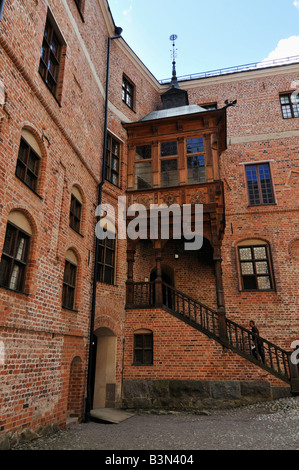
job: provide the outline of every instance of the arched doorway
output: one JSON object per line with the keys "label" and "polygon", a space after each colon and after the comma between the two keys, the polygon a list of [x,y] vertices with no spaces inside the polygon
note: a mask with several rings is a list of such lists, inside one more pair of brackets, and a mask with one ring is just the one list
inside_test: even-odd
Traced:
{"label": "arched doorway", "polygon": [[[166,265],[162,265],[162,281],[171,286],[172,287],[174,287],[174,269]],[[166,289],[164,285],[162,289],[163,299],[163,304],[168,306],[170,309],[172,306],[172,297],[170,289],[166,293]],[[156,280],[157,276],[157,268],[154,268],[151,272],[150,277],[150,281],[153,282]],[[155,288],[155,286],[153,286],[153,291]],[[155,294],[154,297],[152,298],[155,298]]]}
{"label": "arched doorway", "polygon": [[115,406],[116,382],[116,352],[117,338],[113,331],[108,328],[100,328],[94,332],[97,339],[96,343],[95,360],[94,394],[93,395],[93,409],[106,408],[112,408]]}

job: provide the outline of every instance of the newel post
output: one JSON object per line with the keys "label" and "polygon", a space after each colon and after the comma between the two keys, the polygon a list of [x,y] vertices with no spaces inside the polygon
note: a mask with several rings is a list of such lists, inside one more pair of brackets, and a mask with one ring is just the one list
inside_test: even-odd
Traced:
{"label": "newel post", "polygon": [[156,268],[155,290],[155,299],[154,299],[156,308],[157,307],[162,307],[163,305],[163,296],[162,275],[162,250],[161,243],[157,243],[155,248]]}
{"label": "newel post", "polygon": [[215,270],[216,283],[217,301],[217,310],[219,322],[219,335],[222,340],[227,340],[226,323],[226,317],[225,308],[224,295],[222,275],[222,269],[221,265],[222,261],[221,254],[221,249],[219,245],[214,248],[214,255],[213,255]]}

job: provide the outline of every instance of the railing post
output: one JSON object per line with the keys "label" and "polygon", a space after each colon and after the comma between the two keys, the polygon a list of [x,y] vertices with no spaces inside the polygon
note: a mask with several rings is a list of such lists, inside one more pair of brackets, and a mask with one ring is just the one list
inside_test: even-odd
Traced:
{"label": "railing post", "polygon": [[155,251],[156,265],[156,269],[155,290],[155,297],[154,301],[156,307],[162,307],[163,305],[163,296],[162,275],[162,253],[161,242],[162,241],[158,240],[156,242],[156,246],[154,247]]}
{"label": "railing post", "polygon": [[292,362],[292,356],[293,352],[290,352],[288,356],[288,360],[290,373],[291,391],[293,393],[299,394],[299,365]]}
{"label": "railing post", "polygon": [[135,253],[135,249],[131,248],[130,250],[128,246],[127,253],[127,271],[126,292],[126,301],[127,305],[133,305],[134,303],[134,290],[133,273],[133,269]]}
{"label": "railing post", "polygon": [[217,309],[219,325],[219,336],[221,340],[227,341],[226,320],[225,308],[224,303],[224,294],[222,276],[222,270],[221,265],[222,259],[221,257],[220,246],[216,246],[214,249],[214,256],[213,256],[215,268],[216,285],[217,297],[217,303],[218,307]]}

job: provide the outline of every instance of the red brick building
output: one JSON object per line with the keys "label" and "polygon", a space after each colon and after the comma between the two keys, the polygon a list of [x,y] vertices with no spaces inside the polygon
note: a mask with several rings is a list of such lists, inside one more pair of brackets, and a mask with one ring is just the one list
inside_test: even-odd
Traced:
{"label": "red brick building", "polygon": [[[6,0],[0,24],[0,98],[0,258],[0,433],[11,436],[29,428],[35,431],[64,426],[70,416],[81,419],[93,409],[107,407],[200,407],[242,403],[258,398],[270,398],[297,390],[298,370],[290,355],[298,338],[298,261],[299,257],[298,214],[298,106],[290,101],[299,72],[298,62],[210,76],[179,81],[179,88],[158,82],[118,34],[106,0],[18,3]],[[99,201],[117,207],[119,197],[126,196],[128,205],[139,203],[149,208],[151,203],[179,204],[203,205],[203,247],[198,252],[184,250],[184,241],[172,239],[173,224],[169,240],[120,240],[116,223],[116,238],[96,241],[96,211]],[[253,336],[248,321],[255,320],[260,331],[266,363],[252,355]],[[109,100],[104,100],[109,57]]]}

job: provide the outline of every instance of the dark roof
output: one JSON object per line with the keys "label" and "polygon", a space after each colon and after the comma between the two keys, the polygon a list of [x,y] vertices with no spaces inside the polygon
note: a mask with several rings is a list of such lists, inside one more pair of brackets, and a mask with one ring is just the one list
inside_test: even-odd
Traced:
{"label": "dark roof", "polygon": [[204,108],[203,108],[198,105],[194,104],[194,105],[181,106],[173,108],[158,110],[159,111],[154,111],[150,113],[141,119],[139,122],[149,121],[154,120],[173,117],[178,116],[184,116],[192,114],[194,114],[202,112],[206,112],[208,111]]}

